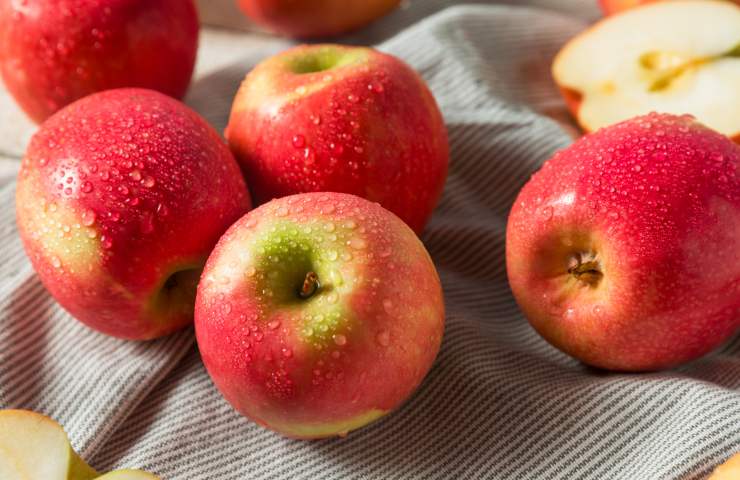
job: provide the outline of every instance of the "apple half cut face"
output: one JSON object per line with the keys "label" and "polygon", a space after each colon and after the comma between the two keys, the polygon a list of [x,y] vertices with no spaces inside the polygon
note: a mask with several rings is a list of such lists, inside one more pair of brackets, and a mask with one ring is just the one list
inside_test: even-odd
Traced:
{"label": "apple half cut face", "polygon": [[1,410],[0,415],[0,477],[4,480],[89,480],[97,477],[97,473],[77,456],[71,446],[68,438],[61,426],[47,417],[33,412],[20,410]]}
{"label": "apple half cut face", "polygon": [[61,426],[53,420],[43,415],[31,411],[9,409],[0,411],[0,480],[90,480],[94,479],[113,480],[160,480],[155,476],[144,471],[127,469],[114,471],[101,476],[81,459],[72,448],[69,439]]}
{"label": "apple half cut face", "polygon": [[740,6],[730,2],[715,0],[688,0],[675,2],[659,2],[638,7],[603,20],[570,41],[556,56],[553,66],[553,76],[578,122],[587,132],[653,111],[677,114],[690,114],[706,125],[740,142],[740,16]]}

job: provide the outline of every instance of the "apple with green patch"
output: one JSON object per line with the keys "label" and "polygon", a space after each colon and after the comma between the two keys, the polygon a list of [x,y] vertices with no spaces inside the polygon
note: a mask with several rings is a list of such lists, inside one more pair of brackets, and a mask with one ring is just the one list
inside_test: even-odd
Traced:
{"label": "apple with green patch", "polygon": [[292,194],[320,191],[333,191],[353,194],[377,202],[400,217],[418,234],[422,231],[439,199],[447,176],[449,149],[446,127],[433,96],[419,75],[399,59],[372,49],[329,45],[313,45],[296,47],[264,61],[247,75],[234,101],[226,134],[230,146],[248,179],[256,204]]}
{"label": "apple with green patch", "polygon": [[95,92],[122,87],[137,87],[154,89],[177,98],[183,97],[189,84],[196,58],[199,27],[196,9],[192,0],[25,0],[21,1],[3,0],[0,4],[0,72],[9,91],[19,104],[34,121],[41,122],[69,103]]}
{"label": "apple with green patch", "polygon": [[281,198],[255,209],[233,225],[221,239],[207,262],[198,290],[195,319],[197,343],[209,374],[226,399],[240,412],[261,425],[295,438],[318,438],[339,435],[361,427],[398,407],[418,386],[430,368],[439,349],[444,327],[444,304],[438,275],[426,250],[414,233],[397,217],[378,205],[352,195],[336,193],[310,193]]}
{"label": "apple with green patch", "polygon": [[[704,124],[740,142],[740,10],[740,6],[730,2],[715,0],[687,0],[652,3],[603,20],[571,40],[556,56],[552,68],[553,76],[574,116],[586,132],[653,111],[677,114],[691,114]],[[697,28],[698,25],[711,25],[711,28]]]}
{"label": "apple with green patch", "polygon": [[179,102],[153,90],[121,89],[95,94],[73,103],[48,119],[31,140],[19,172],[16,196],[17,223],[26,252],[45,287],[64,308],[85,324],[104,333],[125,339],[152,339],[188,325],[192,320],[196,284],[205,260],[221,234],[251,207],[248,193],[236,161],[216,132],[197,114]]}
{"label": "apple with green patch", "polygon": [[737,331],[740,319],[740,146],[686,116],[651,114],[598,130],[558,153],[524,186],[513,206],[508,221],[506,251],[508,279],[518,303],[534,328],[554,346],[590,365],[613,370],[638,371],[671,367],[703,356]]}
{"label": "apple with green patch", "polygon": [[0,477],[4,480],[88,480],[96,479],[107,480],[160,480],[156,476],[142,471],[129,469],[114,471],[102,476],[82,460],[73,449],[66,434],[60,425],[46,416],[26,410],[0,410]]}
{"label": "apple with green patch", "polygon": [[348,32],[359,28],[390,12],[400,4],[400,0],[313,0],[309,2],[305,1],[285,0],[239,0],[238,4],[245,13],[255,22],[279,33],[293,37],[310,38],[332,36]]}

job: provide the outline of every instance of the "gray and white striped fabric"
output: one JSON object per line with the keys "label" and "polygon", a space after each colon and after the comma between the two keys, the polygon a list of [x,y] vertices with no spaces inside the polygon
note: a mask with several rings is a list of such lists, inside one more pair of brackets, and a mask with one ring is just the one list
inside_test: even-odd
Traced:
{"label": "gray and white striped fabric", "polygon": [[[539,6],[477,5],[451,7],[414,23],[408,20],[440,10],[444,1],[422,0],[363,34],[405,28],[378,47],[407,61],[427,79],[446,117],[452,148],[451,170],[444,197],[423,238],[438,267],[445,291],[448,316],[442,349],[432,371],[418,392],[397,412],[343,439],[308,442],[285,439],[238,416],[215,390],[200,361],[191,329],[158,341],[139,343],[109,339],[80,325],[60,309],[44,291],[24,255],[15,230],[12,183],[0,191],[0,406],[40,410],[64,424],[80,454],[100,471],[125,466],[145,468],[171,480],[227,479],[702,479],[716,465],[740,449],[740,338],[735,338],[709,356],[674,371],[637,375],[611,374],[587,368],[550,347],[529,326],[514,302],[507,284],[504,260],[504,236],[507,212],[519,188],[551,153],[570,144],[569,127],[552,120],[564,118],[563,105],[549,78],[550,59],[564,41],[585,26],[582,19]],[[263,56],[286,46],[284,41],[265,41],[264,51],[231,51],[233,61],[197,79],[187,100],[219,128],[224,128],[232,94],[247,69]],[[581,18],[592,18],[593,11],[583,11]]]}

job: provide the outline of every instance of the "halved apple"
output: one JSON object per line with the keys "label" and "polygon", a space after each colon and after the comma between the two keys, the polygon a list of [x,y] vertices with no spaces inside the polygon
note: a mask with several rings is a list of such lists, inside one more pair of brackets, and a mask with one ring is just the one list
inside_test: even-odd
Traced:
{"label": "halved apple", "polygon": [[69,439],[60,425],[47,417],[33,412],[21,410],[2,410],[0,415],[0,464],[8,471],[7,476],[2,476],[3,480],[7,479],[18,480],[91,480],[99,475],[75,453],[70,444]]}
{"label": "halved apple", "polygon": [[740,452],[738,452],[724,463],[716,468],[713,473],[707,480],[736,480],[740,479]]}
{"label": "halved apple", "polygon": [[106,480],[159,480],[156,476],[136,470],[120,470],[101,476],[75,453],[64,430],[57,422],[41,414],[24,410],[0,410],[0,480],[90,480],[98,478]]}
{"label": "halved apple", "polygon": [[552,69],[554,78],[579,124],[587,132],[636,116],[655,111],[678,114],[691,114],[708,126],[740,142],[740,7],[734,3],[720,0],[685,0],[647,4],[605,19],[571,40],[556,56]]}

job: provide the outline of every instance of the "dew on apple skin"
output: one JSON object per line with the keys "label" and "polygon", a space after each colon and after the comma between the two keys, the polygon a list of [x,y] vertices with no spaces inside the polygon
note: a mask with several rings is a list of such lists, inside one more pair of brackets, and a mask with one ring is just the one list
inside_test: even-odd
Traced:
{"label": "dew on apple skin", "polygon": [[383,347],[387,347],[390,343],[390,335],[388,331],[384,330],[381,330],[376,336],[376,340],[379,345]]}
{"label": "dew on apple skin", "polygon": [[394,307],[393,303],[391,299],[385,298],[382,302],[383,307],[386,313],[390,315],[394,312]]}
{"label": "dew on apple skin", "polygon": [[277,320],[273,320],[268,323],[268,328],[271,330],[275,330],[279,327],[281,322]]}
{"label": "dew on apple skin", "polygon": [[53,256],[51,260],[52,266],[55,268],[59,269],[61,266],[61,261],[58,256]]}
{"label": "dew on apple skin", "polygon": [[342,334],[335,334],[334,336],[333,334],[333,339],[336,345],[340,346],[344,346],[346,345],[348,341],[346,336]]}
{"label": "dew on apple skin", "polygon": [[293,353],[292,349],[288,347],[284,347],[282,350],[282,353],[285,358],[289,358],[293,357]]}
{"label": "dew on apple skin", "polygon": [[82,225],[89,227],[93,225],[95,223],[96,217],[96,213],[91,210],[85,210],[82,214]]}
{"label": "dew on apple skin", "polygon": [[349,245],[353,248],[357,250],[361,250],[366,248],[367,247],[367,243],[364,239],[360,238],[354,238],[349,241]]}
{"label": "dew on apple skin", "polygon": [[305,138],[304,136],[300,134],[295,134],[292,139],[292,143],[295,148],[301,148],[305,147]]}

